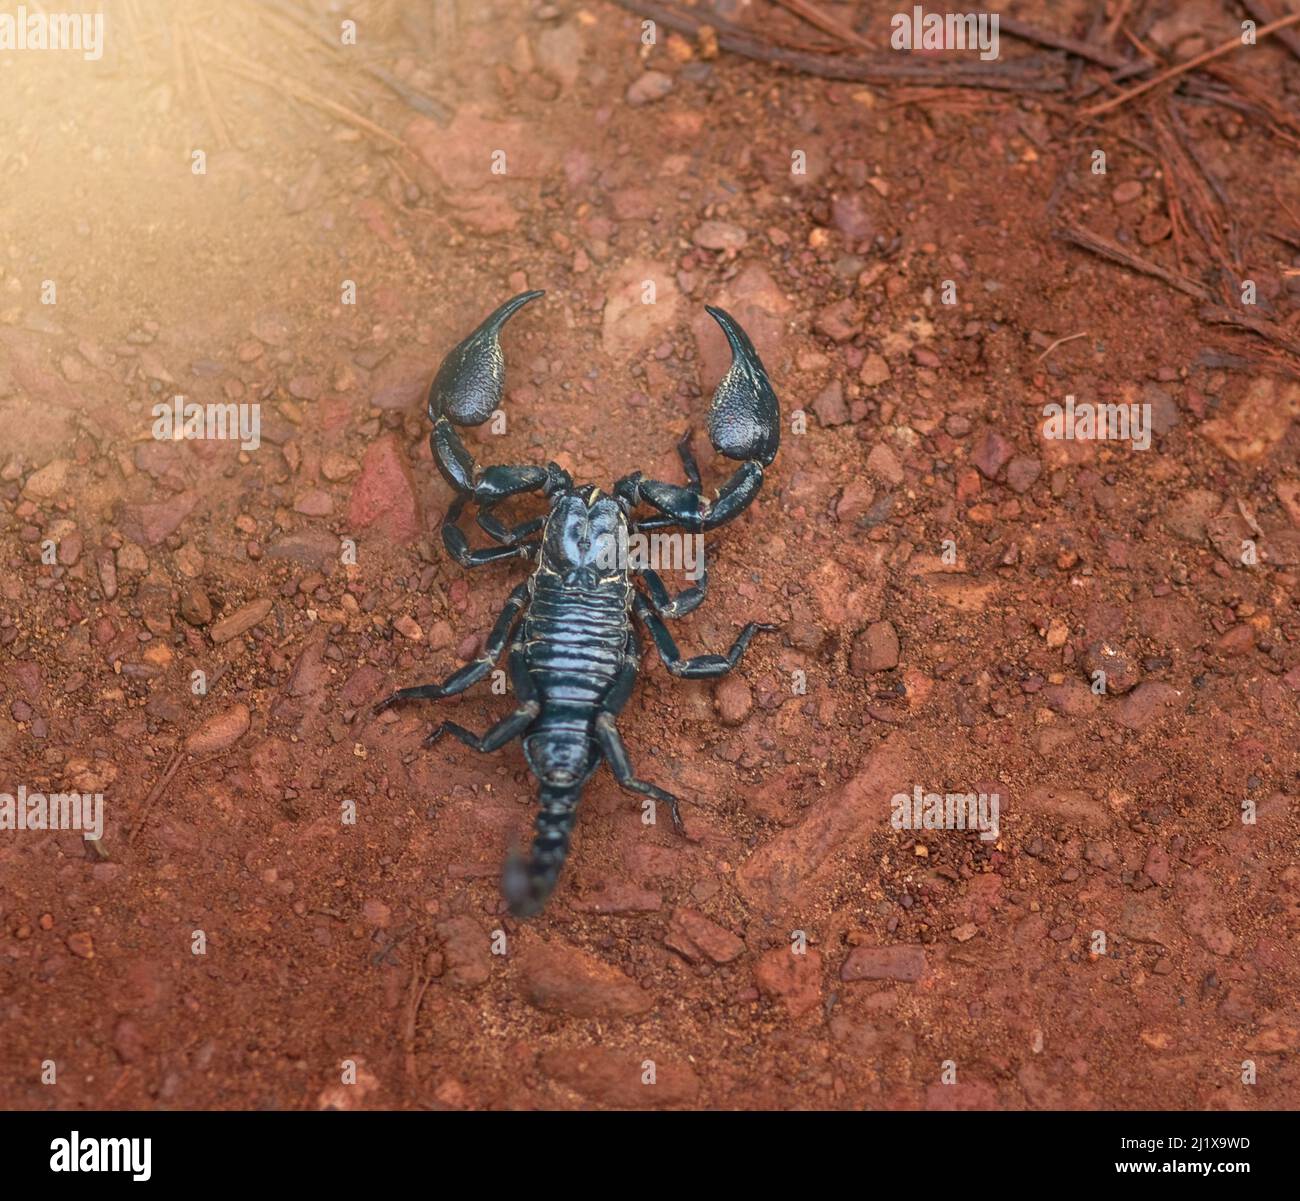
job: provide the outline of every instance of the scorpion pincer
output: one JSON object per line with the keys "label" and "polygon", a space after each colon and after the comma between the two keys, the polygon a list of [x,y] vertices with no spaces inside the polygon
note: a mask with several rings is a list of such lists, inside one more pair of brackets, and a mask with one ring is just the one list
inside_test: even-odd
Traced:
{"label": "scorpion pincer", "polygon": [[[449,698],[485,678],[505,650],[517,708],[481,736],[446,720],[424,740],[428,746],[447,733],[479,752],[493,752],[517,737],[541,788],[531,857],[510,855],[502,887],[511,913],[523,918],[539,912],[552,892],[566,857],[582,788],[603,760],[623,788],[667,804],[676,830],[683,831],[677,796],[636,776],[615,720],[631,696],[642,648],[632,616],[644,625],[671,675],[694,679],[721,677],[736,666],[755,633],[778,627],[750,621],[727,652],[683,658],[664,620],[684,616],[706,599],[707,575],[674,596],[649,567],[628,567],[628,535],[673,527],[698,535],[735,519],[756,497],[779,447],[780,408],[763,366],[744,329],[722,309],[707,307],[729,342],[733,361],[714,393],[708,423],[713,448],[739,465],[711,500],[704,495],[688,432],[677,445],[687,481],[685,486],[645,478],[637,471],[615,482],[611,493],[574,481],[558,464],[479,467],[455,428],[481,425],[501,406],[505,364],[498,335],[508,318],[543,292],[529,291],[507,300],[447,354],[432,383],[428,399],[433,457],[456,494],[440,528],[445,548],[466,569],[513,558],[535,561],[534,573],[510,594],[479,656],[440,683],[401,688],[375,707],[376,714],[403,700]],[[494,515],[502,501],[537,491],[548,500],[549,513],[511,526]],[[472,550],[458,522],[469,503],[493,546]],[[645,592],[633,587],[632,574],[642,577]]]}

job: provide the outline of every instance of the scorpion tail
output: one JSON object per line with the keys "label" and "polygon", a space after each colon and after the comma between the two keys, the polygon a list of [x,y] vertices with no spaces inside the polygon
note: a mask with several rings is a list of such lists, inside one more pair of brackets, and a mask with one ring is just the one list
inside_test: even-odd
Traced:
{"label": "scorpion tail", "polygon": [[571,833],[575,822],[580,792],[579,787],[551,787],[543,784],[539,798],[540,809],[535,822],[535,837],[530,857],[526,860],[516,853],[510,856],[505,869],[502,886],[510,911],[514,916],[526,918],[537,914],[544,906],[554,888],[568,853]]}

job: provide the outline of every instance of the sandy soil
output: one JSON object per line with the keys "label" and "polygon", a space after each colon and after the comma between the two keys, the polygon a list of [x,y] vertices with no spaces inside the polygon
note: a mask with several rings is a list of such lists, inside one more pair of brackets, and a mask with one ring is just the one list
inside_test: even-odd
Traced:
{"label": "sandy soil", "polygon": [[[168,21],[114,8],[105,58],[0,54],[0,790],[103,792],[105,833],[0,831],[0,1105],[11,1107],[812,1107],[816,1108],[1295,1107],[1299,1096],[1300,476],[1300,383],[1251,354],[1249,337],[1198,322],[1196,301],[1054,238],[1065,220],[1172,263],[1161,163],[1109,126],[1073,126],[1054,101],[962,90],[877,88],[792,75],[665,34],[647,48],[633,16],[602,2],[370,5],[345,57],[233,4]],[[509,327],[508,433],[473,441],[484,461],[557,462],[602,485],[633,468],[680,480],[673,443],[702,419],[727,351],[702,306],[722,303],[750,330],[783,402],[784,446],[754,507],[710,539],[712,597],[673,631],[688,654],[723,649],[746,620],[780,622],[724,684],[673,680],[651,654],[620,726],[641,774],[685,796],[688,839],[651,825],[604,769],[587,789],[569,866],[545,915],[524,924],[504,915],[498,877],[509,846],[530,830],[534,787],[516,743],[494,757],[419,742],[440,715],[482,731],[511,703],[490,690],[373,719],[368,707],[393,687],[441,678],[473,655],[523,566],[464,571],[444,556],[435,525],[451,494],[431,463],[421,396],[443,352],[503,298],[528,286],[549,290]],[[1294,229],[1272,194],[1300,196],[1300,168],[1260,124],[1217,104],[1186,106],[1195,148],[1256,228]],[[260,405],[260,445],[153,438],[152,406],[175,397]],[[891,827],[891,796],[914,790],[999,794],[999,835]],[[1045,438],[1043,405],[1149,403],[1151,445]],[[1273,316],[1297,335],[1298,244],[1258,237],[1241,248]],[[1295,58],[1263,45],[1252,68],[1293,113],[1300,103]],[[446,105],[441,125],[360,72],[348,52]],[[1074,2],[1019,11],[1078,34],[1093,6]],[[1188,35],[1145,4],[1143,33],[1183,58]],[[890,5],[872,4],[860,26],[883,46]],[[297,80],[274,88],[225,66]],[[708,482],[724,478],[698,434]],[[1235,28],[1220,11],[1207,46]]]}

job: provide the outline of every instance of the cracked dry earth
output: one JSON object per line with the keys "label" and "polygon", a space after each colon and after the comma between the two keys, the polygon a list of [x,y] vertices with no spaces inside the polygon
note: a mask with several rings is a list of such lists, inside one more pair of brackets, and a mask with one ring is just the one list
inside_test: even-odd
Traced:
{"label": "cracked dry earth", "polygon": [[[1300,699],[1300,384],[1262,369],[1206,366],[1193,301],[1052,240],[1048,196],[1123,241],[1162,210],[1155,167],[1119,140],[1103,177],[1038,102],[963,93],[914,98],[780,73],[671,38],[643,51],[632,16],[592,0],[582,5],[463,4],[450,32],[430,27],[456,6],[376,6],[380,62],[450,106],[445,128],[339,70],[340,87],[410,152],[249,80],[210,71],[231,144],[215,143],[193,84],[114,52],[93,69],[55,57],[4,61],[6,140],[0,152],[0,791],[103,791],[105,834],[0,830],[0,1105],[12,1107],[811,1107],[815,1108],[1294,1107],[1300,1075],[1297,704]],[[728,354],[702,306],[721,303],[749,329],[784,404],[785,439],[761,498],[710,540],[711,599],[673,629],[686,654],[723,649],[748,619],[780,622],[719,685],[673,680],[651,654],[620,725],[641,775],[684,796],[688,839],[651,825],[603,769],[586,790],[570,862],[548,910],[527,924],[504,915],[498,877],[509,846],[531,829],[533,787],[517,744],[492,757],[419,742],[440,716],[483,731],[511,702],[489,689],[372,718],[368,707],[393,687],[441,678],[474,655],[521,566],[464,571],[443,555],[435,526],[451,495],[431,463],[421,396],[443,352],[503,298],[528,286],[549,289],[506,333],[508,433],[472,442],[481,461],[557,462],[602,485],[633,468],[680,480],[673,443],[702,417]],[[1295,196],[1300,172],[1248,124],[1206,107],[1191,131],[1235,199],[1250,198],[1261,163]],[[1065,399],[1152,405],[1151,447],[1044,439],[1042,406]],[[153,439],[151,406],[174,397],[261,405],[261,444]],[[890,797],[914,789],[1000,794],[1000,834],[892,828]],[[222,12],[200,28],[263,60],[274,32]],[[1277,310],[1295,309],[1296,278],[1260,261]],[[209,147],[205,176],[190,172],[193,146]],[[723,474],[697,435],[707,483]]]}

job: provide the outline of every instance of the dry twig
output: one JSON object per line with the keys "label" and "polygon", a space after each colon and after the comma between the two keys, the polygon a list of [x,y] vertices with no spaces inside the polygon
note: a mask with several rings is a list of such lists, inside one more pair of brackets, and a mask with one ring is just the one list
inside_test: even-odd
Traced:
{"label": "dry twig", "polygon": [[[1261,0],[1241,0],[1243,6],[1255,20],[1267,23],[1273,20],[1276,15],[1272,5]],[[1279,30],[1278,38],[1296,57],[1300,59],[1300,34],[1292,29]]]}
{"label": "dry twig", "polygon": [[[1095,117],[1118,107],[1171,79],[1202,66],[1243,46],[1240,37],[1235,37],[1183,63],[1175,64],[1135,87],[1099,104],[1083,110],[1080,115],[1084,117]],[[1271,34],[1300,22],[1300,11],[1258,28],[1256,35],[1257,41]]]}
{"label": "dry twig", "polygon": [[714,16],[707,20],[680,12],[650,0],[614,0],[621,7],[641,17],[652,19],[668,28],[693,36],[706,24],[715,30],[720,48],[753,59],[822,78],[877,84],[912,84],[948,87],[965,87],[1028,93],[1063,91],[1066,79],[1059,71],[1050,73],[1025,70],[1023,65],[933,66],[908,62],[885,61],[884,56],[825,54],[789,49],[769,42],[740,26]]}
{"label": "dry twig", "polygon": [[193,31],[188,19],[180,21],[178,27],[183,33],[184,41],[194,67],[199,92],[220,149],[228,149],[231,143],[226,126],[213,97],[200,55],[195,44]]}
{"label": "dry twig", "polygon": [[411,983],[406,1001],[402,1032],[405,1072],[408,1080],[414,1082],[418,1076],[415,1052],[415,1044],[418,1013],[430,982],[424,971],[424,952],[421,950],[421,957],[412,972]]}
{"label": "dry twig", "polygon": [[200,40],[227,55],[227,59],[212,64],[217,68],[275,89],[335,116],[394,147],[411,153],[403,140],[362,115],[331,99],[319,94],[293,77],[285,75],[275,76],[269,72],[242,64],[233,50],[206,34],[196,34]]}
{"label": "dry twig", "polygon": [[147,822],[151,808],[179,770],[183,762],[184,756],[183,751],[179,750],[174,753],[171,761],[142,804],[135,824],[128,836],[128,844],[134,844]]}
{"label": "dry twig", "polygon": [[[410,87],[387,70],[377,64],[362,61],[358,68],[382,84],[411,108],[445,126],[450,122],[453,114],[445,105]],[[325,47],[336,61],[351,66],[338,44],[315,25],[304,19],[298,9],[282,0],[260,0],[255,7],[257,15],[290,30],[295,28],[310,35]]]}
{"label": "dry twig", "polygon": [[1056,237],[1141,273],[1161,280],[1190,296],[1201,301],[1207,301],[1211,299],[1207,291],[1198,283],[1186,276],[1169,270],[1142,258],[1107,238],[1087,230],[1067,227],[1056,230]]}
{"label": "dry twig", "polygon": [[1067,52],[1076,56],[1112,69],[1122,69],[1131,65],[1131,60],[1115,52],[1094,44],[1039,28],[1027,22],[1001,14],[999,21],[1000,31],[1023,40]]}
{"label": "dry twig", "polygon": [[1259,318],[1235,311],[1220,305],[1207,305],[1198,310],[1198,316],[1203,320],[1218,324],[1226,324],[1247,330],[1281,347],[1294,355],[1300,357],[1300,343],[1288,338],[1282,334],[1271,324]]}
{"label": "dry twig", "polygon": [[1059,338],[1054,341],[1037,357],[1036,362],[1040,363],[1056,349],[1061,346],[1075,340],[1088,336],[1088,331],[1083,331],[1075,334]]}
{"label": "dry twig", "polygon": [[807,0],[776,0],[776,2],[812,25],[845,41],[865,49],[871,49],[870,44],[854,31]]}

